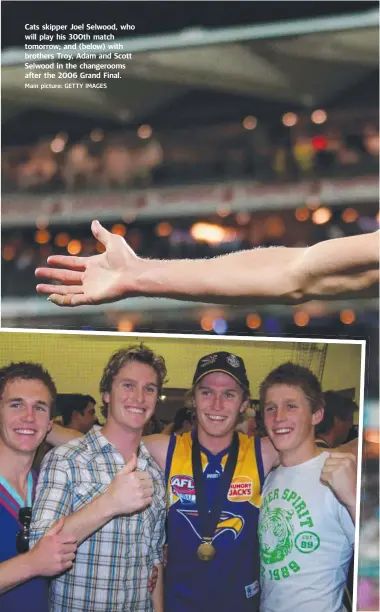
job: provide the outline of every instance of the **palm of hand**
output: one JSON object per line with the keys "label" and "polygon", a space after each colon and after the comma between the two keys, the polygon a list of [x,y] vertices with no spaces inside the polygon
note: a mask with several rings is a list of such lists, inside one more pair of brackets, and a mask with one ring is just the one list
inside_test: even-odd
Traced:
{"label": "palm of hand", "polygon": [[[132,292],[133,288],[132,269],[138,258],[121,236],[112,236],[107,246],[107,250],[102,254],[89,258],[85,270],[82,275],[82,283],[83,293],[90,304],[108,301],[112,302],[115,298],[119,298],[125,293]],[[129,269],[131,271],[130,280],[128,276]]]}

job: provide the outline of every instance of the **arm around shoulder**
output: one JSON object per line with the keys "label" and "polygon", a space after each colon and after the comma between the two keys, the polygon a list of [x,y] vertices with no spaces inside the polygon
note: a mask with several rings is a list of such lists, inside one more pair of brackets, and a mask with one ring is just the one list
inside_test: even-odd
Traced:
{"label": "arm around shoulder", "polygon": [[154,435],[147,436],[142,439],[147,449],[161,469],[165,471],[166,466],[166,462],[169,444],[170,439],[170,435],[158,434],[152,434]]}

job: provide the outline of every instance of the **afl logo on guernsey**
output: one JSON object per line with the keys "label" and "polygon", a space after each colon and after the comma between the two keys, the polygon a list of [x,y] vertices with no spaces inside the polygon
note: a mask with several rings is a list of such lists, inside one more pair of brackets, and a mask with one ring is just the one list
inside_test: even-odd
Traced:
{"label": "afl logo on guernsey", "polygon": [[182,504],[195,504],[196,500],[194,482],[193,478],[186,475],[174,475],[170,481],[170,485],[172,494],[176,496],[180,499]]}
{"label": "afl logo on guernsey", "polygon": [[228,500],[234,502],[241,502],[250,501],[252,496],[253,491],[253,487],[252,478],[245,476],[238,476],[233,479],[230,486],[228,494]]}

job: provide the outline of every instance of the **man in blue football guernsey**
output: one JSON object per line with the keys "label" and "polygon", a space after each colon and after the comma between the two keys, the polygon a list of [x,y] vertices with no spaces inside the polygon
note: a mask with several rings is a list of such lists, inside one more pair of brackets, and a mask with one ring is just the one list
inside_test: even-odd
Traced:
{"label": "man in blue football guernsey", "polygon": [[268,440],[253,439],[241,433],[234,434],[239,417],[250,403],[249,384],[243,360],[238,356],[225,352],[217,352],[201,358],[195,371],[191,393],[197,420],[197,430],[178,436],[149,436],[144,443],[166,473],[168,500],[168,558],[165,580],[165,612],[204,612],[211,610],[226,612],[236,609],[240,612],[258,610],[259,596],[259,551],[257,531],[261,489],[264,476],[272,467],[276,459],[276,453]]}
{"label": "man in blue football guernsey", "polygon": [[0,556],[0,609],[6,612],[19,612],[24,609],[30,612],[48,612],[47,582],[45,577],[61,573],[71,566],[75,556],[76,544],[75,538],[62,534],[63,519],[57,522],[50,531],[32,550],[28,551],[28,540],[31,509],[35,486],[35,476],[32,471],[32,464],[37,448],[52,427],[52,413],[56,392],[55,386],[49,374],[40,365],[29,363],[16,363],[8,366],[0,370],[0,535],[1,539]]}

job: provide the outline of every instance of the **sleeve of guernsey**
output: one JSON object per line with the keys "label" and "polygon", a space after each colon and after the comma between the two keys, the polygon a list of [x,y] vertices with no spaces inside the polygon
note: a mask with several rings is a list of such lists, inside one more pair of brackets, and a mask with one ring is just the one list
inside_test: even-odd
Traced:
{"label": "sleeve of guernsey", "polygon": [[34,546],[37,542],[50,528],[60,517],[66,516],[71,513],[71,503],[70,466],[68,461],[57,455],[52,451],[44,460],[42,464],[38,480],[35,499],[32,510],[32,519],[30,533],[30,547]]}

